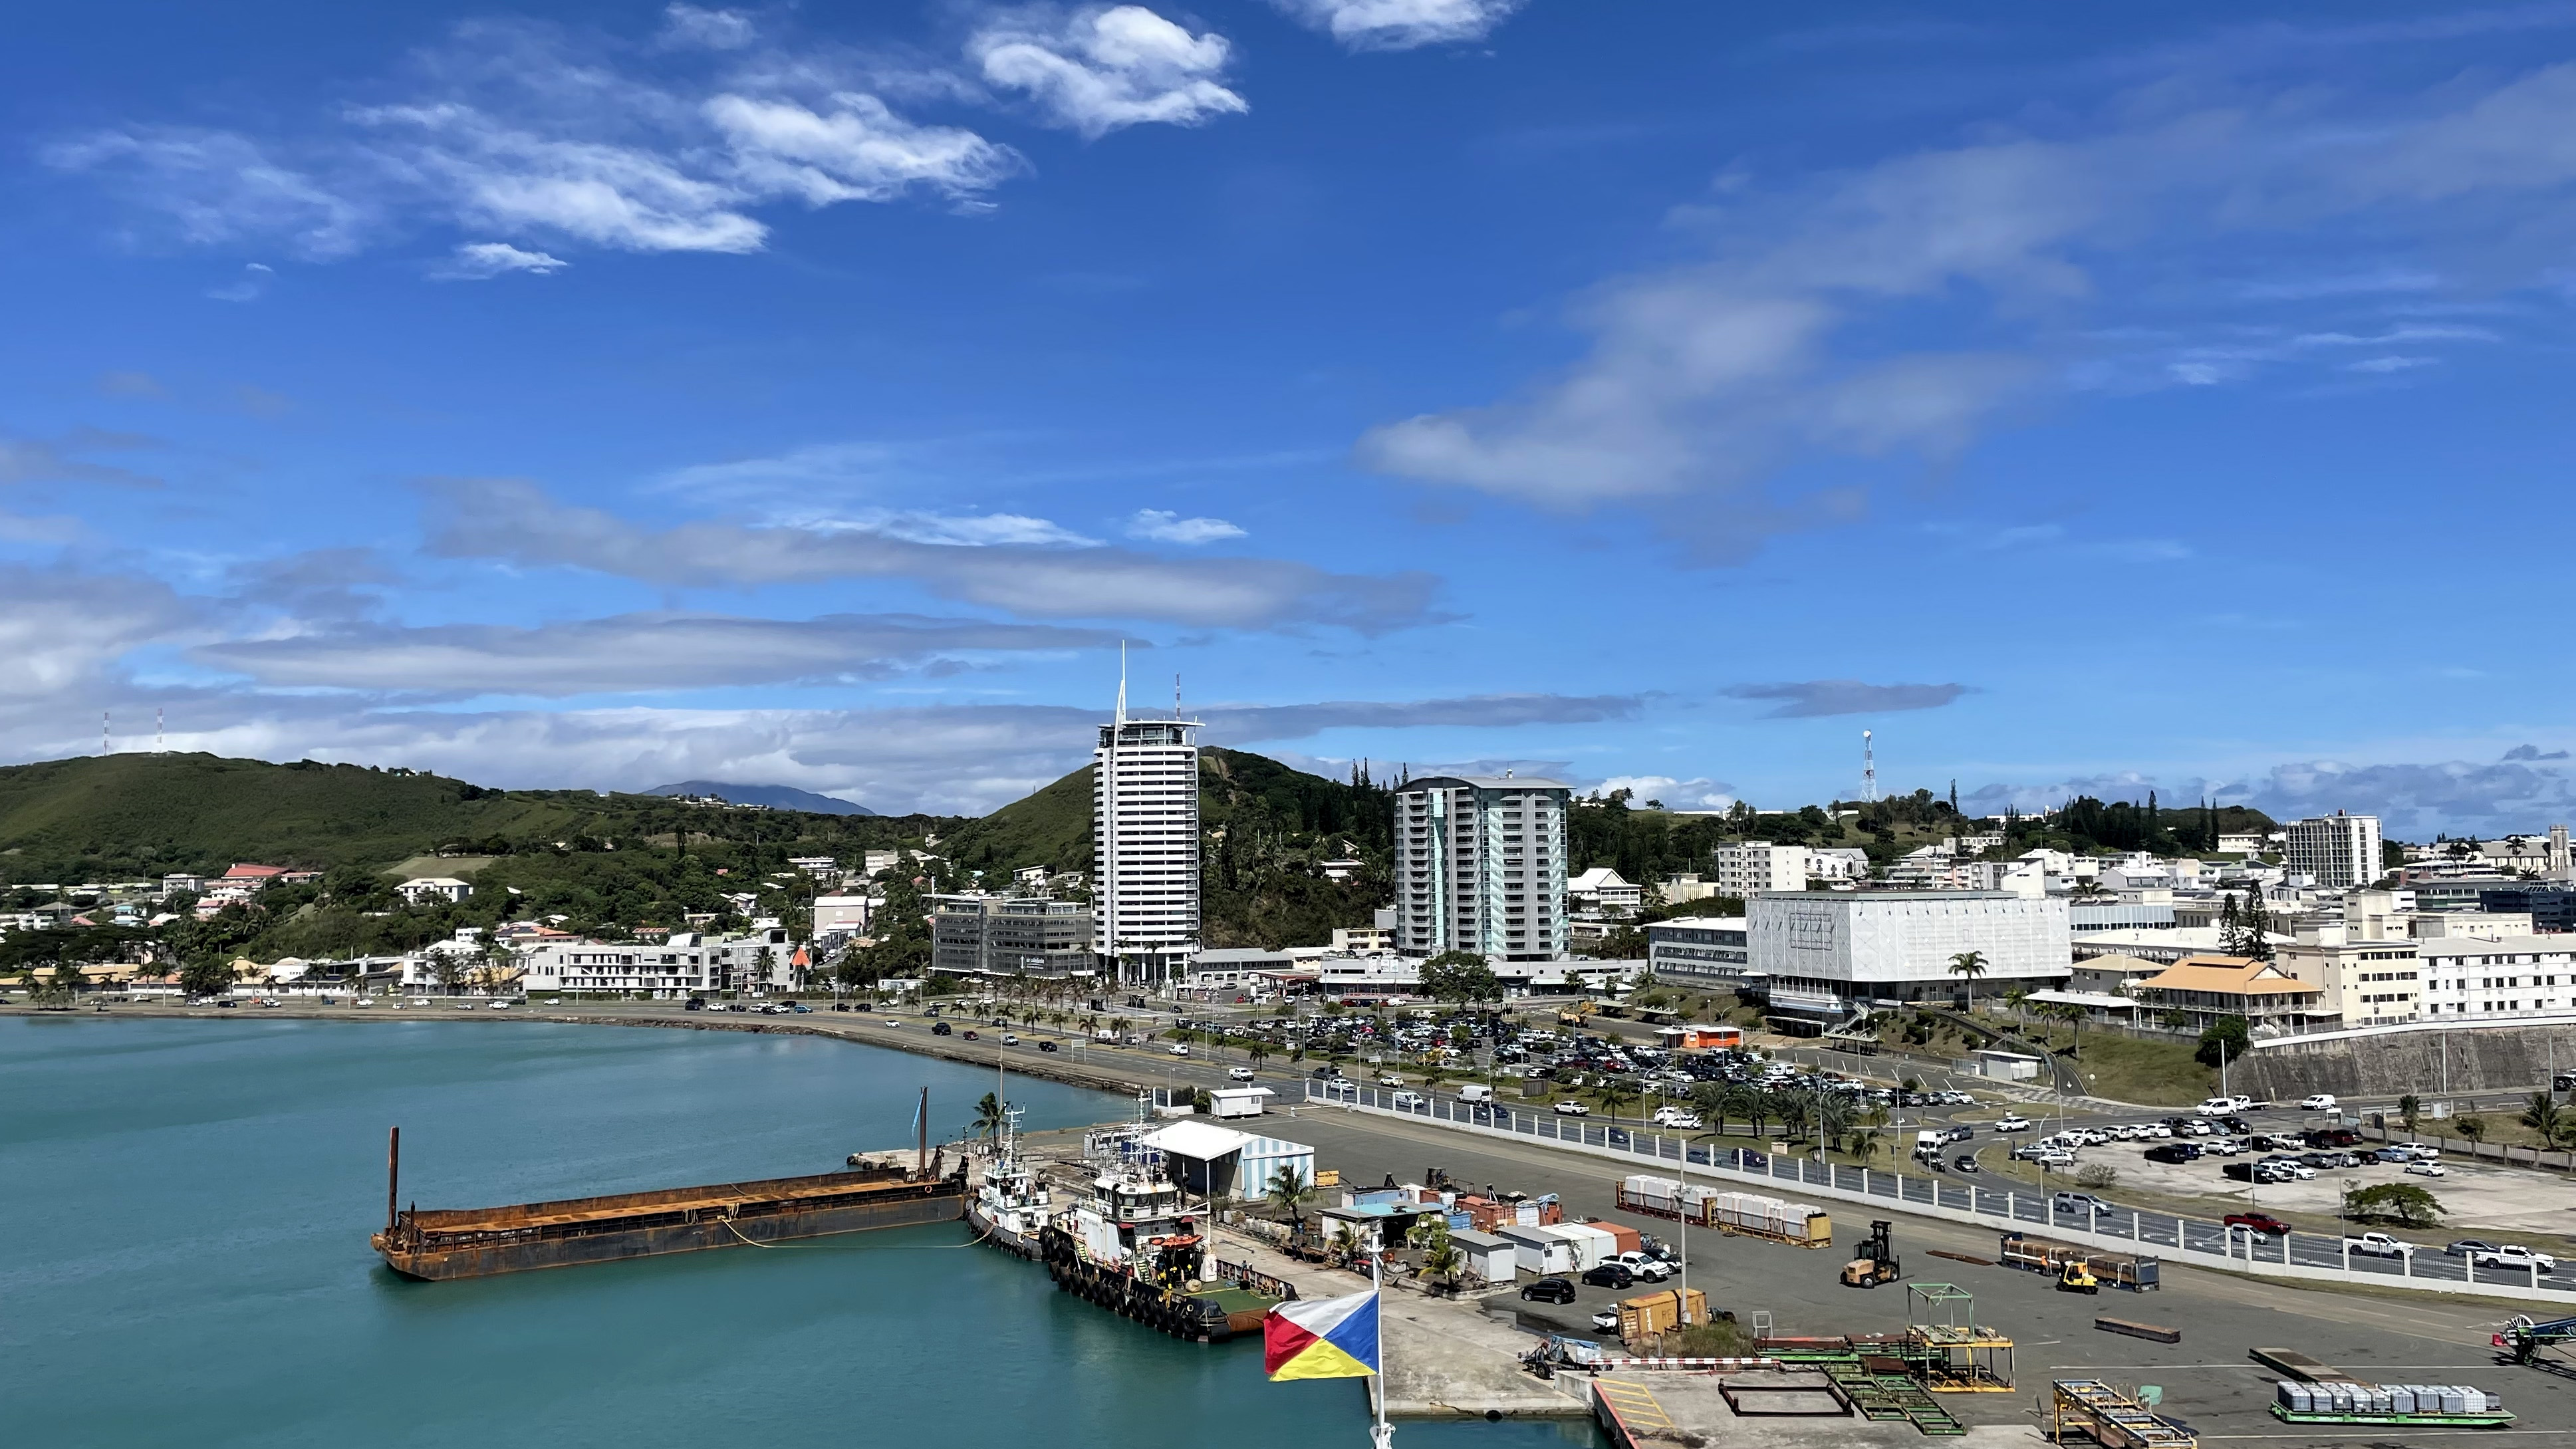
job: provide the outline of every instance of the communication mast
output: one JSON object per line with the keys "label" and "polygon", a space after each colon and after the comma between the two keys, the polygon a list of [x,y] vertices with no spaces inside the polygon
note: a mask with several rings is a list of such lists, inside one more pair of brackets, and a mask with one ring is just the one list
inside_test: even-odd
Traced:
{"label": "communication mast", "polygon": [[1879,799],[1876,774],[1874,764],[1873,732],[1865,728],[1863,732],[1864,754],[1864,770],[1862,780],[1862,798],[1865,803],[1875,803]]}
{"label": "communication mast", "polygon": [[112,753],[112,742],[110,724],[110,711],[102,710],[102,755]]}

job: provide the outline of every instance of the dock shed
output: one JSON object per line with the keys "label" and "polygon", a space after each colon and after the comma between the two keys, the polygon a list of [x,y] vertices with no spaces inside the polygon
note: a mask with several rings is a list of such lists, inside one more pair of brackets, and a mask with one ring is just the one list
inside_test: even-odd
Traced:
{"label": "dock shed", "polygon": [[1465,1258],[1468,1271],[1489,1284],[1508,1284],[1515,1281],[1519,1266],[1518,1248],[1513,1242],[1496,1234],[1472,1230],[1452,1229],[1448,1240]]}
{"label": "dock shed", "polygon": [[1239,1086],[1210,1090],[1211,1116],[1220,1120],[1258,1117],[1265,1112],[1267,1099],[1275,1095],[1271,1088],[1256,1086]]}
{"label": "dock shed", "polygon": [[1164,1153],[1173,1180],[1189,1192],[1210,1198],[1229,1195],[1247,1199],[1263,1195],[1280,1169],[1293,1166],[1309,1182],[1314,1181],[1314,1148],[1306,1145],[1242,1132],[1198,1121],[1182,1120],[1145,1137],[1144,1145]]}
{"label": "dock shed", "polygon": [[1576,1243],[1559,1234],[1555,1228],[1506,1224],[1496,1228],[1493,1235],[1513,1244],[1520,1270],[1539,1275],[1579,1272]]}

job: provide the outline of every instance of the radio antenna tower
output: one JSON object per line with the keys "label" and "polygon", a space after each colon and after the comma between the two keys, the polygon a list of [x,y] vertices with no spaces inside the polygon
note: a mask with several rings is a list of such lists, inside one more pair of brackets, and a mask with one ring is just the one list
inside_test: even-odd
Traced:
{"label": "radio antenna tower", "polygon": [[156,707],[155,744],[155,753],[166,753],[166,742],[164,712],[164,707]]}
{"label": "radio antenna tower", "polygon": [[110,727],[110,711],[102,710],[102,755],[112,753],[112,747]]}
{"label": "radio antenna tower", "polygon": [[1875,803],[1879,799],[1876,773],[1874,765],[1873,733],[1865,728],[1863,732],[1864,752],[1864,770],[1862,779],[1864,803]]}

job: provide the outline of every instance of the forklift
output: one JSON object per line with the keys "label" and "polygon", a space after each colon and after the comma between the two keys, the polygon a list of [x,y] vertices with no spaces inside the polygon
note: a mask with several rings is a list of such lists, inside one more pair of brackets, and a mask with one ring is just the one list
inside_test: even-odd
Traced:
{"label": "forklift", "polygon": [[1846,1263],[1840,1272],[1839,1281],[1845,1286],[1872,1288],[1900,1280],[1902,1267],[1893,1252],[1891,1239],[1892,1225],[1888,1220],[1875,1220],[1860,1249],[1862,1255]]}
{"label": "forklift", "polygon": [[2088,1259],[2080,1257],[2071,1257],[2063,1264],[2056,1287],[2060,1291],[2098,1295],[2100,1291],[2099,1279],[2090,1270]]}

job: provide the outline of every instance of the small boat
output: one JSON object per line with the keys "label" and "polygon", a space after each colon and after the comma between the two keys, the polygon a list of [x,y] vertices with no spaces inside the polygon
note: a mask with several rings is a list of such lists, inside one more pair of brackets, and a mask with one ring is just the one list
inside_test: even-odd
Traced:
{"label": "small boat", "polygon": [[966,1204],[966,1217],[982,1241],[1028,1259],[1040,1258],[1040,1237],[1051,1211],[1051,1194],[1019,1154],[1016,1138],[1021,1109],[1005,1108],[997,1133],[994,1158],[985,1166],[976,1193]]}

